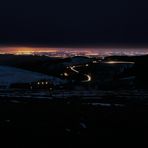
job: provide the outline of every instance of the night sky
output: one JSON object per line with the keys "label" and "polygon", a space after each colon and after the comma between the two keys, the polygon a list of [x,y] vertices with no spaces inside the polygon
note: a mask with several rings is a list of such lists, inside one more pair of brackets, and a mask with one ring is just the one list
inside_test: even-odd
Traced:
{"label": "night sky", "polygon": [[34,0],[0,0],[0,42],[5,44],[10,43],[40,44],[59,45],[79,45],[83,44],[88,45],[113,44],[131,44],[138,45],[136,44],[144,45],[148,43],[148,2],[144,1],[131,0],[98,0],[94,1],[74,0],[47,0],[49,1],[42,0],[38,1]]}

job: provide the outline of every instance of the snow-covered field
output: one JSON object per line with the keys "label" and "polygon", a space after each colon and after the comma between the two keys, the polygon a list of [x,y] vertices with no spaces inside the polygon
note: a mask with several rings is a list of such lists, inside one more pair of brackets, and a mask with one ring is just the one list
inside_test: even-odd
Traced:
{"label": "snow-covered field", "polygon": [[64,83],[64,81],[58,78],[54,77],[39,73],[21,69],[13,67],[4,66],[0,66],[0,86],[7,86],[7,87],[11,85],[9,84],[18,83],[28,83],[40,80],[46,80],[51,82],[55,85],[62,83]]}

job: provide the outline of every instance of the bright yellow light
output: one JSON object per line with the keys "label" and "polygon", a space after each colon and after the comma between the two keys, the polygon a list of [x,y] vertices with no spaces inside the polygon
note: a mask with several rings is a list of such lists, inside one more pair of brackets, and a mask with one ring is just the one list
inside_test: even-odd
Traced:
{"label": "bright yellow light", "polygon": [[68,73],[64,73],[64,76],[68,76]]}

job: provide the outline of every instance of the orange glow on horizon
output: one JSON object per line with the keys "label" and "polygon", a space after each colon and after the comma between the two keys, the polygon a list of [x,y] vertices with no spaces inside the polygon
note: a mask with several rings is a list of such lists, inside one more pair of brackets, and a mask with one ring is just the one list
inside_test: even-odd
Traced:
{"label": "orange glow on horizon", "polygon": [[0,53],[3,54],[11,54],[22,55],[26,54],[24,55],[30,55],[36,53],[41,53],[46,52],[44,53],[48,52],[46,53],[54,52],[58,52],[58,49],[56,48],[42,48],[28,47],[0,47]]}
{"label": "orange glow on horizon", "polygon": [[13,46],[0,46],[0,54],[6,54],[23,55],[42,55],[58,57],[62,57],[77,56],[93,56],[97,57],[98,56],[102,57],[116,55],[128,55],[132,56],[137,55],[148,55],[148,48],[138,48],[140,49],[132,48],[107,48],[103,47],[93,48],[67,48],[49,47],[33,47]]}

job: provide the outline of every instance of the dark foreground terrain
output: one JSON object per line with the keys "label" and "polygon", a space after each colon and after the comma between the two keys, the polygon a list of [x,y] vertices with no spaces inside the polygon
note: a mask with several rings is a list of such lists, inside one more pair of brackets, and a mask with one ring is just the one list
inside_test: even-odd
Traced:
{"label": "dark foreground terrain", "polygon": [[[105,97],[101,99],[99,95],[98,98],[90,98],[90,99],[78,97],[68,97],[64,99],[55,98],[51,99],[45,99],[19,98],[0,97],[0,136],[2,136],[1,142],[4,142],[3,139],[6,141],[6,146],[10,144],[15,145],[27,147],[32,145],[34,147],[39,146],[43,147],[50,146],[52,142],[52,144],[70,144],[71,146],[77,143],[85,144],[100,143],[104,140],[112,139],[116,141],[119,138],[123,139],[127,138],[131,139],[134,137],[139,138],[146,137],[148,130],[148,98],[147,91],[139,91],[139,94],[134,94],[127,90],[122,97],[118,96],[116,92],[112,92],[112,95],[105,96]],[[144,94],[141,96],[142,92]]]}
{"label": "dark foreground terrain", "polygon": [[[0,142],[5,144],[5,147],[49,147],[53,144],[62,146],[64,144],[72,146],[79,143],[84,145],[97,143],[99,144],[105,141],[104,145],[110,141],[118,142],[118,138],[123,141],[120,144],[124,143],[126,139],[137,141],[142,138],[142,139],[147,138],[148,128],[148,87],[147,67],[148,63],[147,56],[139,57],[108,57],[101,61],[98,59],[92,59],[81,57],[77,57],[70,59],[51,59],[47,57],[30,57],[29,60],[25,57],[10,55],[1,56],[1,66],[10,66],[47,74],[50,76],[55,76],[64,80],[66,80],[66,84],[60,84],[59,86],[53,87],[52,91],[48,88],[40,90],[41,89],[23,88],[5,88],[1,87],[0,94],[0,135],[1,137]],[[2,75],[1,82],[3,82],[3,78],[7,79],[10,74],[13,76],[13,72]],[[63,74],[67,74],[64,78]]]}

